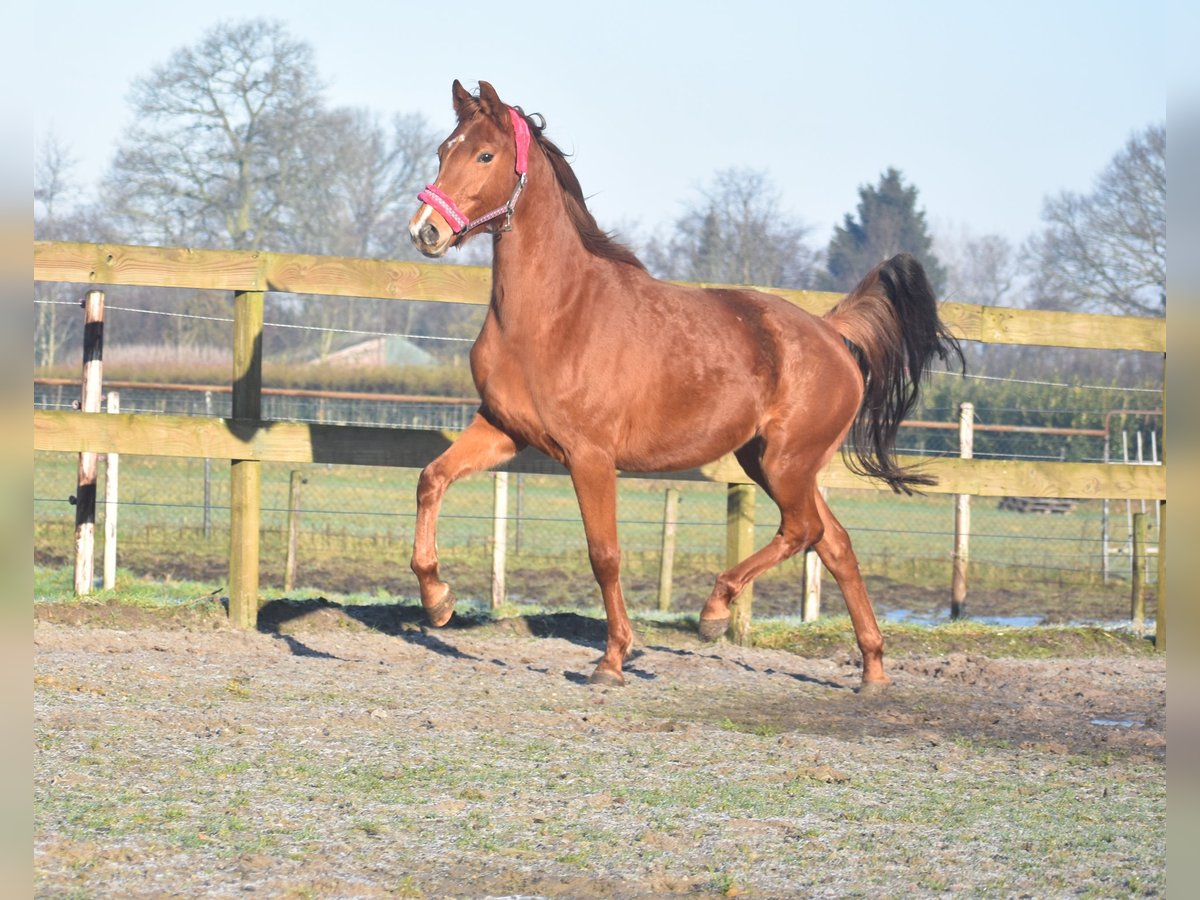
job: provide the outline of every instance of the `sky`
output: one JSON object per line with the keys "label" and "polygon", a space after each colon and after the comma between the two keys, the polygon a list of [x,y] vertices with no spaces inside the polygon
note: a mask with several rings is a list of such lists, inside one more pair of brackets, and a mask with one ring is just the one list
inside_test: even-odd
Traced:
{"label": "sky", "polygon": [[129,87],[220,21],[260,17],[281,20],[293,36],[312,44],[329,105],[365,107],[388,119],[394,113],[421,113],[439,136],[452,129],[451,83],[490,81],[505,101],[545,115],[548,136],[568,152],[599,224],[633,238],[662,233],[696,203],[717,172],[737,167],[766,173],[783,213],[810,226],[809,241],[822,248],[844,215],[855,211],[862,185],[876,184],[883,170],[895,166],[917,190],[929,224],[937,234],[999,234],[1017,244],[1039,229],[1044,198],[1065,190],[1087,193],[1099,173],[1134,133],[1166,119],[1168,88],[1168,2],[1012,0],[989,4],[940,0],[860,0],[850,3],[611,0],[598,3],[534,0],[512,3],[340,0],[209,0],[197,5],[128,0],[59,0],[34,12],[34,58],[40,62],[29,87],[36,141],[52,131],[77,160],[76,178],[88,189],[103,175],[130,120]]}

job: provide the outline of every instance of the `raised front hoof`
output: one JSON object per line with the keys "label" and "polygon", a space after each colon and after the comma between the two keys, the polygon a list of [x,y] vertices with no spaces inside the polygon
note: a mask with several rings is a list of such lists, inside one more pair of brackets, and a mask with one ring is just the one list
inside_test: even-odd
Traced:
{"label": "raised front hoof", "polygon": [[885,677],[881,680],[864,680],[856,691],[860,696],[881,696],[888,692],[892,683],[890,679]]}
{"label": "raised front hoof", "polygon": [[604,687],[622,687],[626,684],[623,675],[605,669],[597,668],[588,679],[588,684]]}
{"label": "raised front hoof", "polygon": [[716,619],[700,619],[699,624],[699,635],[702,641],[711,643],[717,641],[725,634],[729,627],[730,623],[730,617]]}
{"label": "raised front hoof", "polygon": [[443,585],[444,589],[441,593],[441,598],[430,604],[425,604],[425,611],[428,622],[431,626],[440,628],[448,623],[453,616],[456,600],[454,595],[447,586]]}

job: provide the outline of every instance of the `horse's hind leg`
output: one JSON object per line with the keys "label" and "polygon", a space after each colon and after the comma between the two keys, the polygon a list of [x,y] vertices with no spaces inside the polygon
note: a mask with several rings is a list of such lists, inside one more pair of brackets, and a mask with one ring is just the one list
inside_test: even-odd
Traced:
{"label": "horse's hind leg", "polygon": [[821,519],[813,499],[816,494],[815,469],[802,469],[787,465],[790,461],[763,444],[758,439],[737,451],[736,455],[748,475],[762,487],[781,509],[781,526],[768,544],[718,576],[715,586],[700,614],[700,635],[704,640],[715,641],[727,630],[730,619],[730,605],[752,580],[777,564],[814,544],[821,536]]}
{"label": "horse's hind leg", "polygon": [[863,659],[862,690],[867,691],[882,688],[891,682],[883,670],[883,638],[875,617],[849,536],[818,491],[814,497],[824,528],[823,535],[814,547],[821,561],[833,574],[844,597]]}
{"label": "horse's hind leg", "polygon": [[418,580],[422,603],[430,623],[435,626],[445,625],[453,614],[455,599],[448,585],[440,580],[436,537],[438,515],[445,492],[453,482],[466,475],[499,465],[512,457],[520,449],[513,439],[477,413],[470,425],[448,449],[422,470],[417,489],[417,513],[411,567]]}

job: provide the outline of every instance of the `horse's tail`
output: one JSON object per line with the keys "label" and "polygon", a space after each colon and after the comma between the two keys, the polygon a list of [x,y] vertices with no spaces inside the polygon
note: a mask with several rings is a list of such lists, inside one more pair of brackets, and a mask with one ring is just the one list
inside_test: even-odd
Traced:
{"label": "horse's tail", "polygon": [[937,479],[898,465],[894,457],[897,430],[918,399],[920,383],[935,355],[948,364],[956,356],[960,367],[965,366],[960,345],[939,319],[936,299],[923,268],[911,254],[899,254],[878,265],[825,317],[848,341],[863,371],[865,383],[863,400],[842,450],[849,468],[860,474],[885,480],[895,492],[913,493],[913,486],[935,484]]}

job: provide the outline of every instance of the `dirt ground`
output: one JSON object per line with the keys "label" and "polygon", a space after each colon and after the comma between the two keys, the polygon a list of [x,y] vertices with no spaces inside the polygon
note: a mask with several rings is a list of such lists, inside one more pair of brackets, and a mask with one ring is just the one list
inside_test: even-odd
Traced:
{"label": "dirt ground", "polygon": [[854,648],[817,660],[775,650],[704,644],[674,630],[643,634],[620,690],[585,685],[602,645],[602,623],[567,613],[427,630],[407,607],[367,612],[311,603],[273,605],[254,634],[231,630],[218,609],[171,617],[134,607],[42,605],[35,607],[35,877],[38,896],[329,896],[566,897],[940,895],[957,893],[1043,896],[1156,894],[1165,891],[1165,658],[1137,656],[1013,660],[957,652],[937,657],[894,655],[887,663],[895,685],[881,697],[859,695]]}

